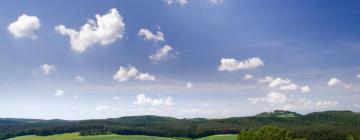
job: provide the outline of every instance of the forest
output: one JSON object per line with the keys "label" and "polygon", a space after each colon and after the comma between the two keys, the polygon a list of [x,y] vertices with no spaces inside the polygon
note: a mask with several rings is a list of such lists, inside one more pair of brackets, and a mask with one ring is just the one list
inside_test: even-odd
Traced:
{"label": "forest", "polygon": [[[46,120],[16,119],[6,118],[0,119],[0,139],[5,139],[18,136],[31,135],[48,136],[48,135],[78,132],[82,135],[116,134],[127,135],[143,135],[169,137],[196,138],[219,134],[239,134],[239,140],[243,140],[252,135],[257,135],[254,137],[259,137],[260,132],[268,131],[277,133],[286,134],[284,138],[297,138],[313,140],[333,140],[356,139],[360,137],[360,113],[348,111],[334,111],[316,112],[303,115],[294,112],[286,111],[276,111],[268,113],[261,113],[257,115],[248,117],[234,117],[222,119],[209,119],[201,118],[185,119],[187,118],[180,119],[169,117],[153,116],[149,115],[145,116],[134,116],[115,118],[92,120],[71,121],[61,120]],[[246,136],[242,139],[241,136]]]}

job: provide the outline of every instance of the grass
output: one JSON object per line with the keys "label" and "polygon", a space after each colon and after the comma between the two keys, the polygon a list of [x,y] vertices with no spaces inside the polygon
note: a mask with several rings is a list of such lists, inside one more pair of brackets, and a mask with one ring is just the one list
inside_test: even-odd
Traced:
{"label": "grass", "polygon": [[210,136],[202,138],[196,139],[199,140],[235,140],[237,139],[237,135],[235,134],[225,134],[221,135],[218,135]]}
{"label": "grass", "polygon": [[10,139],[11,140],[176,140],[172,138],[157,137],[153,136],[132,135],[117,135],[113,134],[109,135],[105,135],[87,136],[80,136],[79,133],[66,133],[68,134],[63,134],[48,136],[36,136],[32,135],[28,136],[23,136]]}
{"label": "grass", "polygon": [[[10,139],[8,140],[177,140],[179,139],[160,137],[151,136],[135,135],[117,135],[113,134],[107,135],[85,136],[80,136],[79,133],[65,133],[67,134],[62,134],[47,136],[34,136],[36,135],[23,136]],[[228,134],[224,135],[215,135],[197,139],[198,140],[236,140],[237,136],[238,135],[231,134]]]}

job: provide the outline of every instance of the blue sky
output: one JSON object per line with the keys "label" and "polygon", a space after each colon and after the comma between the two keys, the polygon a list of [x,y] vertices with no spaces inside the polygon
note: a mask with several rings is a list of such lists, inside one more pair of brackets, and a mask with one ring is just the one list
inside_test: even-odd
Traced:
{"label": "blue sky", "polygon": [[[360,2],[355,0],[342,2],[330,0],[311,1],[275,0],[187,0],[119,1],[115,0],[103,1],[47,1],[43,0],[29,1],[8,1],[1,2],[0,11],[0,117],[34,118],[51,119],[79,119],[102,118],[149,114],[179,117],[201,117],[218,118],[234,116],[246,116],[276,109],[285,109],[305,113],[326,110],[345,110],[360,111],[360,27]],[[90,26],[87,30],[81,30],[85,23]],[[105,26],[99,25],[101,21]]]}

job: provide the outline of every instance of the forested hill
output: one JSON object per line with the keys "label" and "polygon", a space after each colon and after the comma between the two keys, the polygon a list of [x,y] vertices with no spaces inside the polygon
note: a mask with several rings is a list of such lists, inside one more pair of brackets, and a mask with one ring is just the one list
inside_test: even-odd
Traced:
{"label": "forested hill", "polygon": [[105,119],[76,121],[54,120],[11,119],[0,119],[0,139],[4,139],[17,136],[26,135],[48,135],[75,132],[79,132],[83,135],[90,135],[114,133],[115,134],[130,134],[159,136],[172,137],[181,137],[196,138],[210,135],[231,133],[238,134],[241,130],[252,129],[256,129],[266,125],[271,125],[286,128],[296,137],[302,137],[319,140],[324,139],[343,139],[349,135],[360,137],[360,113],[348,111],[334,111],[318,112],[302,115],[294,112],[277,110],[269,113],[261,113],[257,115],[249,117],[236,117],[221,119],[206,119],[202,118],[186,119],[180,119],[169,117],[153,116],[149,115],[145,116],[132,116],[126,117]]}
{"label": "forested hill", "polygon": [[301,114],[294,112],[282,110],[275,110],[272,112],[264,112],[256,115],[253,117],[298,117],[302,116]]}

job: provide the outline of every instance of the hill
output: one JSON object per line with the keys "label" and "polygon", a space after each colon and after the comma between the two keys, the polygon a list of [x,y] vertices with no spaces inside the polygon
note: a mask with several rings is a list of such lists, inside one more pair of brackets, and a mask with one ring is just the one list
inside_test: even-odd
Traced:
{"label": "hill", "polygon": [[256,115],[253,117],[298,117],[302,116],[302,115],[295,112],[288,111],[282,110],[275,110],[272,112],[264,112]]}
{"label": "hill", "polygon": [[268,113],[262,113],[254,116],[246,117],[236,117],[221,119],[206,119],[202,118],[188,119],[180,119],[168,117],[154,116],[133,116],[95,120],[70,121],[58,120],[39,120],[35,121],[23,119],[0,119],[0,139],[11,138],[11,137],[27,135],[39,135],[44,136],[58,134],[78,132],[82,135],[114,134],[135,135],[143,135],[169,137],[176,137],[199,138],[212,135],[221,134],[237,134],[242,130],[259,128],[265,125],[272,125],[288,129],[297,137],[305,137],[309,139],[343,139],[348,135],[360,136],[360,113],[348,111],[334,111],[316,112],[303,115],[294,112],[286,111],[275,111]]}

